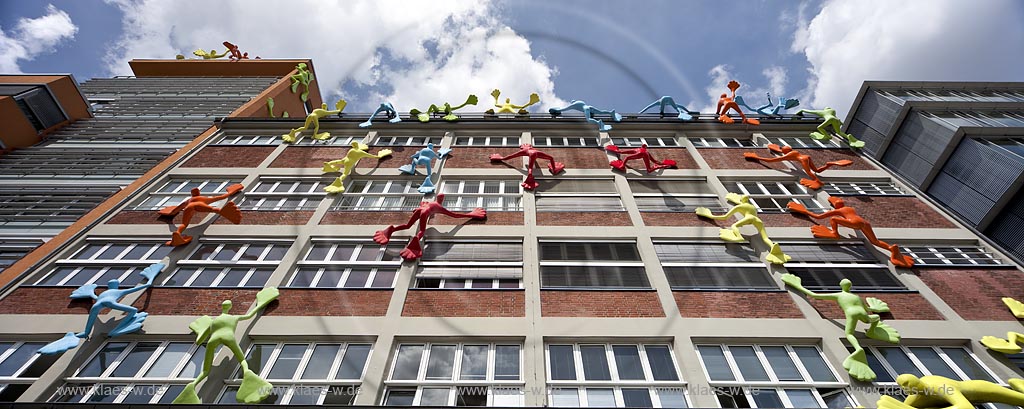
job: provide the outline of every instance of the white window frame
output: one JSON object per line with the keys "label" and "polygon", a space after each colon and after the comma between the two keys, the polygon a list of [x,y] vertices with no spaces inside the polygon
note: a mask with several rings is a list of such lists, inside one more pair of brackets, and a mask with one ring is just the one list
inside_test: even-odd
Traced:
{"label": "white window frame", "polygon": [[[648,389],[654,408],[662,408],[658,389],[668,389],[681,391],[687,407],[692,407],[687,388],[687,383],[684,378],[681,370],[672,344],[668,343],[650,342],[634,343],[624,342],[546,342],[544,346],[545,360],[545,379],[548,386],[547,405],[554,408],[553,390],[576,389],[579,407],[589,407],[586,390],[590,388],[612,389],[616,407],[624,407],[624,401],[622,389]],[[633,346],[637,347],[645,380],[620,380],[614,354],[613,346]],[[604,346],[607,364],[611,380],[586,380],[580,346]],[[550,346],[573,346],[573,358],[576,380],[553,380],[552,375]],[[646,347],[648,346],[663,346],[668,348],[674,370],[679,380],[675,381],[654,380]]]}
{"label": "white window frame", "polygon": [[611,136],[612,144],[622,147],[639,147],[643,144],[647,144],[648,148],[683,148],[683,146],[675,136]]}
{"label": "white window frame", "polygon": [[[391,180],[369,179],[354,179],[348,182],[345,193],[339,196],[331,206],[331,211],[398,211],[402,212],[416,209],[424,199],[424,195],[417,190],[420,182],[419,180],[405,180],[401,179]],[[407,205],[386,207],[382,206],[388,198],[401,197],[403,204],[411,198],[415,198],[416,205]],[[384,185],[384,190],[379,193],[368,193],[373,185]],[[403,193],[388,193],[392,186],[402,185]],[[358,191],[354,188],[357,183],[366,183],[362,191]],[[349,200],[355,200],[355,204],[346,207],[343,203]]]}
{"label": "white window frame", "polygon": [[[881,292],[905,292],[909,289],[901,280],[888,269],[888,265],[876,259],[871,260],[853,261],[841,261],[817,260],[811,261],[793,260],[786,263],[786,268],[816,268],[840,270],[876,269],[879,273],[890,275],[902,288],[881,289],[877,288],[868,288],[866,283],[858,282],[856,278],[852,279],[854,286],[858,291]],[[784,241],[778,243],[784,252],[787,245],[837,246],[848,245],[864,247],[864,242],[840,240],[827,242],[804,242]],[[835,289],[811,289],[815,291],[839,291],[839,282],[828,285]],[[869,254],[872,249],[868,248]]]}
{"label": "white window frame", "polygon": [[[267,283],[248,284],[248,281],[253,277],[257,270],[269,271],[268,280],[282,260],[265,260],[275,247],[283,247],[286,254],[289,250],[292,242],[283,240],[262,240],[258,241],[244,240],[203,239],[199,245],[186,257],[177,261],[175,271],[167,276],[165,283],[179,274],[183,274],[183,268],[195,268],[190,277],[180,277],[184,281],[173,286],[190,287],[204,272],[220,270],[217,277],[207,286],[197,287],[195,288],[231,288],[252,287],[263,288]],[[221,281],[227,276],[229,271],[238,269],[243,270],[249,270],[236,286],[220,286]],[[231,260],[214,260],[213,258],[221,252],[226,245],[242,245]],[[264,247],[257,260],[240,260],[241,256],[250,248],[260,246]],[[209,245],[218,246],[206,259],[193,259],[202,249]]]}
{"label": "white window frame", "polygon": [[[238,202],[239,207],[243,210],[254,211],[308,211],[315,210],[327,194],[324,188],[332,182],[319,178],[260,177],[250,191],[246,191]],[[306,191],[298,191],[299,183],[310,183],[314,184]],[[287,201],[297,199],[301,202],[296,206],[286,206]],[[257,191],[263,184],[270,185],[270,191]],[[283,191],[277,191],[283,187],[288,187]]]}
{"label": "white window frame", "polygon": [[[221,177],[203,178],[203,175],[193,177],[172,177],[166,180],[157,188],[150,190],[146,196],[128,209],[131,210],[156,211],[168,206],[176,206],[191,197],[189,185],[193,183],[198,183],[198,187],[204,195],[225,193],[227,187],[241,182],[244,177]],[[154,198],[158,198],[154,204],[148,205],[144,204]]]}
{"label": "white window frame", "polygon": [[[607,256],[607,260],[592,259],[592,254],[587,261],[543,260],[540,248],[545,243],[625,243],[632,244],[637,250],[637,254],[640,255],[639,248],[636,241],[632,240],[585,240],[577,239],[561,240],[553,238],[538,238],[538,256],[539,272],[541,280],[541,289],[600,289],[615,288],[645,290],[653,288],[644,263],[642,259],[635,261],[616,261],[617,257]],[[647,283],[646,287],[589,286],[549,286],[544,283],[543,276],[544,267],[629,267],[640,268],[641,273]]]}
{"label": "white window frame", "polygon": [[776,144],[780,146],[790,146],[796,149],[808,149],[831,148],[843,148],[838,141],[839,138],[834,137],[829,140],[819,140],[808,137],[768,137],[768,144]]}
{"label": "white window frame", "polygon": [[[932,348],[946,365],[962,380],[967,380],[971,379],[941,348],[962,348],[972,360],[993,379],[1003,386],[1009,386],[1002,378],[998,376],[968,348],[962,345],[886,345],[881,348],[900,348],[919,372],[925,375],[933,374],[920,360],[910,348]],[[876,358],[888,375],[894,379],[900,375],[878,350],[877,346],[863,346]],[[902,391],[899,385],[894,382],[882,382],[874,381],[873,384],[883,390]],[[981,406],[990,409],[998,409],[995,405],[989,403]]]}
{"label": "white window frame", "polygon": [[823,190],[831,196],[913,196],[904,192],[903,189],[890,180],[858,180],[856,181],[832,181],[824,183]]}
{"label": "white window frame", "polygon": [[[425,255],[420,259],[416,270],[414,288],[427,289],[468,289],[472,290],[491,289],[513,290],[523,288],[522,272],[525,265],[523,259],[517,262],[511,261],[500,262],[488,260],[470,261],[428,261]],[[439,287],[421,287],[421,280],[430,279],[417,277],[422,267],[452,267],[513,268],[517,268],[521,271],[517,287],[500,287],[500,279],[461,278],[439,278]],[[470,242],[479,243],[517,244],[525,247],[522,240],[431,240],[426,242],[426,247],[434,243]],[[462,280],[463,287],[455,287],[447,286],[449,280]],[[474,283],[490,282],[490,287],[475,287]]]}
{"label": "white window frame", "polygon": [[366,135],[337,135],[333,133],[328,139],[322,140],[314,139],[311,133],[304,132],[298,140],[291,145],[297,146],[328,145],[337,146],[350,146],[353,141],[357,141],[362,142]]}
{"label": "white window frame", "polygon": [[[175,367],[169,373],[178,374],[188,365],[200,346],[188,341],[130,340],[108,340],[89,356],[74,372],[73,376],[64,378],[64,387],[92,387],[89,392],[82,396],[78,403],[86,403],[92,395],[96,393],[96,387],[101,386],[108,388],[144,386],[145,387],[155,386],[158,388],[149,403],[159,402],[168,391],[171,386],[184,385],[195,379],[190,377],[178,378],[174,377],[147,377],[143,376],[121,377],[112,377],[107,375],[111,375],[135,347],[141,343],[156,343],[160,344],[141,366],[136,374],[146,374],[171,343],[187,343],[192,344],[184,359],[179,360]],[[111,343],[124,343],[128,344],[98,377],[79,377],[80,372]],[[126,388],[112,403],[120,403],[132,393]],[[49,401],[55,401],[59,396],[55,393]]]}
{"label": "white window frame", "polygon": [[[824,206],[816,198],[814,193],[810,192],[796,181],[788,180],[774,180],[758,181],[738,179],[734,180],[722,180],[728,190],[733,191],[734,186],[740,195],[749,195],[751,201],[760,213],[790,213],[784,203],[795,202],[803,204],[810,210],[828,210],[829,208]],[[772,185],[784,192],[782,194],[761,193],[768,192],[767,185]],[[751,193],[751,188],[756,187],[762,191]],[[780,206],[778,200],[789,199]],[[772,202],[772,207],[761,207]]]}
{"label": "white window frame", "polygon": [[[33,352],[26,361],[9,376],[0,376],[0,392],[4,391],[8,385],[21,385],[32,384],[40,378],[38,377],[18,377],[22,374],[39,359],[41,359],[41,354]],[[47,342],[32,342],[5,340],[0,340],[0,343],[13,343],[10,347],[5,350],[0,350],[0,363],[3,363],[13,355],[15,351],[24,346],[32,347],[37,344],[40,347],[44,346]]]}
{"label": "white window frame", "polygon": [[[535,198],[536,212],[551,212],[555,213],[560,212],[580,212],[579,208],[552,207],[551,209],[541,208],[540,203],[544,198],[579,198],[594,197],[615,198],[618,202],[618,209],[609,209],[587,210],[595,212],[607,212],[611,213],[620,212],[626,212],[621,196],[615,183],[614,179],[602,178],[575,178],[573,179],[565,179],[566,181],[579,180],[598,180],[607,182],[614,192],[602,192],[598,193],[582,192],[567,192],[563,193],[543,192],[538,191],[534,193]],[[537,178],[537,182],[544,183],[551,181],[558,182],[560,179],[552,178]]]}
{"label": "white window frame", "polygon": [[[905,245],[900,247],[903,253],[913,258],[915,262],[915,267],[954,267],[961,268],[975,266],[987,268],[998,267],[1010,267],[1003,260],[984,247],[976,244],[963,245],[949,244],[945,245],[937,244],[929,245]],[[939,259],[942,263],[928,263],[921,255],[927,256],[926,259]],[[949,258],[954,254],[960,256],[953,259],[962,262],[956,263]],[[952,248],[952,253],[944,252],[939,249]],[[984,257],[976,257],[971,254],[978,254]],[[978,260],[990,261],[990,263],[983,263]]]}
{"label": "white window frame", "polygon": [[392,135],[378,134],[371,145],[372,146],[425,146],[429,143],[433,143],[435,147],[440,147],[444,135]]}
{"label": "white window frame", "polygon": [[[756,269],[770,282],[770,286],[760,287],[692,287],[674,286],[670,284],[671,290],[677,290],[726,291],[734,290],[747,291],[753,290],[762,291],[775,291],[779,289],[773,278],[771,277],[771,273],[760,259],[750,262],[677,262],[663,261],[659,259],[659,263],[665,268],[676,267],[700,267],[719,268],[726,267],[747,268],[752,271]],[[727,243],[702,241],[670,240],[663,240],[653,239],[653,245],[693,244],[719,246],[725,246]]]}
{"label": "white window frame", "polygon": [[581,148],[585,147],[590,148],[601,147],[600,137],[596,136],[541,136],[533,135],[533,146],[540,147],[577,147]]}
{"label": "white window frame", "polygon": [[[63,258],[57,260],[51,269],[30,284],[34,286],[77,286],[94,283],[104,287],[106,282],[95,282],[113,268],[128,268],[117,279],[123,282],[128,278],[152,264],[161,261],[161,259],[150,258],[162,250],[170,251],[162,241],[153,241],[138,239],[134,239],[130,241],[122,239],[89,238],[80,246]],[[96,273],[82,284],[65,284],[86,268],[100,268]],[[117,244],[127,246],[112,259],[102,259],[96,258]],[[73,272],[52,284],[42,284],[63,268],[73,268]],[[140,259],[123,259],[136,248],[150,247]],[[88,247],[93,245],[101,247],[87,258],[75,258],[82,252]]]}
{"label": "white window frame", "polygon": [[708,137],[687,137],[696,148],[737,148],[746,149],[759,147],[761,145],[755,142],[752,137],[748,138],[709,137]]}
{"label": "white window frame", "polygon": [[[380,405],[386,405],[389,393],[396,390],[416,390],[412,406],[420,406],[424,388],[434,387],[449,387],[448,406],[455,406],[459,387],[487,387],[487,406],[493,406],[495,389],[506,390],[518,389],[520,397],[518,406],[523,406],[523,393],[525,385],[524,365],[525,349],[522,341],[496,342],[486,341],[474,342],[470,340],[462,340],[449,342],[440,341],[436,342],[394,342],[394,352],[383,383],[384,389],[381,395]],[[464,380],[458,379],[461,375],[461,369],[463,353],[465,346],[481,346],[488,345],[486,375],[484,380]],[[431,350],[433,345],[446,346],[455,346],[454,358],[451,379],[447,380],[426,380],[426,373],[428,369]],[[496,350],[497,346],[519,346],[519,380],[495,380],[496,356]],[[393,379],[399,356],[400,349],[403,345],[422,346],[423,348],[417,370],[416,380],[397,380]]]}
{"label": "white window frame", "polygon": [[[453,211],[470,211],[478,207],[483,207],[489,212],[523,212],[522,188],[521,183],[518,179],[503,179],[499,180],[491,179],[446,178],[441,181],[439,192],[445,193],[445,207]],[[501,193],[463,193],[467,186],[475,185],[479,186],[478,192],[482,192],[484,184],[498,182]],[[488,198],[495,198],[499,198],[500,206],[482,206]],[[517,193],[504,193],[508,187],[516,188]],[[472,201],[476,203],[468,203]]]}
{"label": "white window frame", "polygon": [[[705,178],[693,179],[676,179],[654,178],[628,178],[632,194],[634,198],[671,198],[707,200],[707,204],[699,201],[693,206],[687,205],[686,208],[707,207],[713,211],[722,211],[727,209],[720,201],[718,195],[711,193],[699,194],[701,193],[638,193],[633,187],[632,182],[661,182],[672,183],[676,182],[695,183],[702,183],[707,186],[710,192],[712,189]],[[657,209],[652,206],[642,205],[640,201],[636,201],[639,212],[660,213],[666,213],[681,212],[667,207]],[[708,206],[712,200],[717,205]]]}
{"label": "white window frame", "polygon": [[[311,245],[303,250],[302,257],[295,262],[295,267],[287,282],[286,288],[306,288],[311,289],[324,288],[347,289],[351,290],[358,289],[394,289],[399,275],[398,272],[402,264],[402,259],[387,261],[357,261],[356,259],[364,248],[371,248],[378,252],[382,245],[370,241],[351,239],[341,239],[311,238]],[[307,260],[312,251],[317,244],[331,245],[328,251],[328,257],[334,253],[340,245],[353,245],[357,246],[348,260],[342,261],[323,261]],[[362,287],[345,287],[352,269],[360,268],[371,269],[371,273]],[[317,285],[323,277],[325,271],[332,268],[345,270],[335,287],[318,287]],[[300,270],[305,269],[318,269],[309,286],[297,286],[293,285]],[[379,270],[394,271],[390,287],[373,287],[372,285]],[[393,241],[386,246],[396,249],[404,245]]]}
{"label": "white window frame", "polygon": [[515,147],[520,145],[521,135],[509,136],[485,135],[456,135],[452,147],[481,147],[485,146],[504,147]]}
{"label": "white window frame", "polygon": [[224,134],[215,142],[209,146],[270,146],[279,145],[282,143],[279,135],[261,135],[239,134]]}

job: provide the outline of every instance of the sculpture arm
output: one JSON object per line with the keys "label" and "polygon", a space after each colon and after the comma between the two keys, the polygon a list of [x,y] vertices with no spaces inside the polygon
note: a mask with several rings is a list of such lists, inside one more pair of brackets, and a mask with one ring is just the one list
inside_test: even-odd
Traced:
{"label": "sculpture arm", "polygon": [[457,110],[464,107],[468,105],[475,105],[478,103],[478,99],[474,94],[473,96],[472,94],[468,96],[466,101],[462,104],[454,107],[449,107],[449,110],[452,111]]}
{"label": "sculpture arm", "polygon": [[139,285],[135,287],[128,289],[124,290],[123,295],[125,295],[137,292],[142,291],[152,286],[153,282],[148,282],[145,284]]}
{"label": "sculpture arm", "polygon": [[526,151],[521,151],[514,153],[504,157],[502,157],[499,159],[495,159],[493,154],[492,156],[492,160],[500,160],[502,161],[529,155]]}
{"label": "sculpture arm", "polygon": [[721,215],[714,215],[709,212],[709,213],[702,215],[703,216],[711,219],[718,220],[725,220],[734,215],[739,210],[737,205],[737,207],[733,207],[725,213]]}
{"label": "sculpture arm", "polygon": [[437,209],[437,213],[438,212],[451,217],[460,218],[481,218],[481,216],[477,209],[472,212],[468,213],[456,213],[442,207],[441,207]]}
{"label": "sculpture arm", "polygon": [[807,289],[802,285],[800,277],[790,273],[782,274],[782,281],[788,286],[814,299],[829,300],[835,300],[839,298],[836,294],[819,294]]}
{"label": "sculpture arm", "polygon": [[822,117],[826,114],[824,110],[814,110],[800,109],[802,110],[798,110],[796,114],[799,115],[803,113],[808,113],[813,114],[817,116]]}

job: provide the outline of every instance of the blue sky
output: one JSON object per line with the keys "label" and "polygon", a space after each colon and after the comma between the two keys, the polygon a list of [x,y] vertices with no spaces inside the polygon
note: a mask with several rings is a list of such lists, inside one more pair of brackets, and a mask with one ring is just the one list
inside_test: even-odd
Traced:
{"label": "blue sky", "polygon": [[351,111],[365,111],[387,99],[403,110],[445,101],[460,102],[470,92],[480,95],[483,111],[490,89],[497,87],[514,100],[525,100],[530,91],[542,94],[541,109],[574,99],[625,112],[635,112],[660,95],[672,95],[692,109],[706,111],[731,78],[744,84],[739,93],[755,103],[763,102],[764,94],[800,98],[805,109],[830,105],[845,113],[862,81],[872,79],[1024,81],[1024,55],[1014,51],[1024,49],[1024,3],[1012,0],[813,1],[671,1],[615,2],[608,1],[432,2],[429,8],[406,2],[355,0],[336,3],[301,0],[290,11],[263,0],[203,2],[56,0],[48,2],[1,0],[0,15],[0,72],[71,72],[79,79],[131,74],[125,62],[132,58],[167,58],[230,41],[263,58],[313,57],[322,90],[329,99],[348,98]]}

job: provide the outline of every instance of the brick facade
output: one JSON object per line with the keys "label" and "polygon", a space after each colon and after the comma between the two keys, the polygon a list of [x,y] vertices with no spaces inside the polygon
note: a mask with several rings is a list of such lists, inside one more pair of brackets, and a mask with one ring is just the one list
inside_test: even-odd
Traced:
{"label": "brick facade", "polygon": [[521,290],[410,290],[407,294],[402,315],[414,317],[521,317],[525,316],[525,292]]}
{"label": "brick facade", "polygon": [[457,146],[452,148],[452,153],[444,160],[444,167],[449,168],[486,168],[499,169],[504,168],[525,169],[522,163],[522,158],[517,158],[506,161],[490,161],[489,156],[496,153],[505,156],[518,152],[520,149],[517,147],[461,147]]}
{"label": "brick facade", "polygon": [[[289,146],[279,155],[275,158],[269,167],[276,168],[322,168],[324,162],[342,159],[349,149],[348,147],[328,146]],[[375,154],[384,148],[393,150],[393,154],[378,161],[371,158],[364,158],[357,163],[356,168],[396,168],[405,162],[413,152],[411,147],[373,147],[368,151]]]}
{"label": "brick facade", "polygon": [[847,206],[851,206],[857,210],[858,214],[871,223],[873,227],[914,228],[957,228],[954,224],[944,217],[936,212],[924,202],[914,197],[880,196],[844,196],[843,198]]}
{"label": "brick facade", "polygon": [[715,169],[744,169],[761,170],[770,169],[785,170],[789,168],[784,164],[780,162],[768,163],[745,159],[743,155],[746,152],[754,152],[763,157],[770,154],[767,149],[759,148],[750,148],[746,149],[732,148],[697,148],[697,152],[707,163],[710,168]]}
{"label": "brick facade", "polygon": [[627,212],[591,212],[582,211],[578,212],[537,212],[536,217],[537,225],[544,226],[628,226],[632,225],[631,218]]}
{"label": "brick facade", "polygon": [[204,148],[191,158],[184,163],[181,167],[186,168],[201,168],[205,167],[228,168],[251,168],[259,166],[277,147],[272,146],[209,146]]}
{"label": "brick facade", "polygon": [[[566,169],[602,169],[609,168],[610,157],[604,152],[603,148],[593,147],[569,148],[537,147],[542,151],[554,157],[556,161],[561,162],[565,164]],[[542,165],[547,175],[546,162]],[[535,170],[535,176],[539,176]]]}
{"label": "brick facade", "polygon": [[[279,299],[268,306],[264,313],[268,315],[290,316],[385,316],[393,290],[359,289],[354,290],[326,289],[281,289]],[[132,305],[152,315],[217,315],[221,313],[220,303],[225,300],[233,300],[232,314],[243,314],[255,299],[258,289],[218,288],[192,288],[154,287]]]}
{"label": "brick facade", "polygon": [[541,302],[542,316],[549,317],[630,317],[634,318],[647,317],[665,317],[664,311],[658,299],[657,291],[577,291],[541,290]]}
{"label": "brick facade", "polygon": [[681,316],[693,318],[785,318],[798,319],[805,318],[788,293],[782,292],[740,292],[718,291],[674,291],[673,295],[680,311]]}
{"label": "brick facade", "polygon": [[[391,225],[398,225],[407,222],[411,214],[411,211],[396,212],[392,211],[373,212],[347,211],[328,211],[318,224],[325,225],[344,224],[378,225],[382,228]],[[455,218],[443,215],[436,215],[430,219],[430,225],[523,225],[523,212],[488,212],[487,219],[483,220],[478,220],[462,218]]]}
{"label": "brick facade", "polygon": [[[92,305],[92,301],[87,299],[72,300],[68,298],[74,289],[73,287],[19,287],[10,294],[0,300],[0,314],[88,314]],[[111,310],[105,309],[100,313],[105,314]]]}
{"label": "brick facade", "polygon": [[[124,210],[119,212],[109,219],[105,224],[180,224],[182,217],[180,213],[172,219],[160,218],[158,213],[154,211]],[[194,218],[193,222],[200,222],[201,219]]]}
{"label": "brick facade", "polygon": [[700,217],[693,213],[665,212],[641,212],[641,214],[644,224],[648,226],[695,226],[718,227],[726,227],[735,221],[718,221]]}
{"label": "brick facade", "polygon": [[963,269],[922,268],[913,270],[915,274],[960,316],[967,320],[992,321],[1018,321],[1001,300],[1002,297],[1011,297],[1024,302],[1024,274],[1015,269]]}
{"label": "brick facade", "polygon": [[[242,219],[240,225],[299,225],[306,224],[315,212],[311,210],[305,211],[263,211],[243,210]],[[224,218],[219,218],[213,223],[218,224],[234,224]]]}
{"label": "brick facade", "polygon": [[[699,167],[696,161],[686,148],[650,148],[649,153],[656,159],[660,161],[671,159],[677,162],[676,169],[698,169]],[[628,167],[637,171],[642,174],[646,174],[646,169],[642,160],[634,159],[627,163]],[[619,155],[619,159],[623,159],[628,155]],[[634,149],[632,148],[619,147],[623,149]],[[616,156],[612,154],[613,159]]]}
{"label": "brick facade", "polygon": [[[877,293],[856,291],[856,293],[864,299],[868,297],[875,297],[887,303],[890,308],[891,312],[880,314],[883,320],[946,320],[920,293]],[[832,301],[808,299],[815,309],[823,316],[830,319],[845,319],[845,315],[836,302]]]}

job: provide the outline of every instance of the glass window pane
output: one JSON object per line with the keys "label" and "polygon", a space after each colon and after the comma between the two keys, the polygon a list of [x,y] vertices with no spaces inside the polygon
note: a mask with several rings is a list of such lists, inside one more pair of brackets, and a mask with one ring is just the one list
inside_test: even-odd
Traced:
{"label": "glass window pane", "polygon": [[425,379],[430,380],[448,380],[452,379],[456,349],[456,345],[432,345],[430,349]]}
{"label": "glass window pane", "polygon": [[416,391],[414,390],[389,390],[385,401],[385,405],[392,406],[412,406]]}
{"label": "glass window pane", "polygon": [[458,387],[456,391],[456,400],[455,405],[462,407],[470,406],[471,407],[478,407],[487,406],[487,388],[475,387]]}
{"label": "glass window pane", "polygon": [[367,344],[359,344],[355,345],[349,345],[346,349],[345,355],[343,359],[336,375],[336,379],[360,379],[367,359],[371,349],[371,346]]}
{"label": "glass window pane", "polygon": [[577,389],[559,388],[551,390],[551,406],[556,407],[580,407],[579,397]]}
{"label": "glass window pane", "polygon": [[651,369],[654,380],[658,380],[675,381],[679,379],[674,366],[669,348],[667,346],[655,345],[645,345],[645,349],[649,365]]}
{"label": "glass window pane", "polygon": [[315,346],[311,357],[301,376],[301,379],[327,379],[338,352],[341,346],[337,344],[320,344]]}
{"label": "glass window pane", "polygon": [[749,392],[758,408],[783,408],[784,406],[781,399],[776,391],[772,389],[753,389]]}
{"label": "glass window pane", "polygon": [[497,380],[520,380],[520,346],[516,345],[496,345],[494,379]]}
{"label": "glass window pane", "polygon": [[97,377],[101,375],[127,347],[129,343],[121,342],[113,342],[105,345],[101,351],[82,369],[78,376],[81,377]]}
{"label": "glass window pane", "polygon": [[352,405],[355,396],[358,392],[359,386],[355,385],[336,385],[330,387],[323,403],[325,405]]}
{"label": "glass window pane", "polygon": [[791,407],[796,408],[816,408],[821,406],[813,395],[812,391],[804,389],[786,389],[785,391],[787,396],[791,402]]}
{"label": "glass window pane", "polygon": [[605,347],[602,345],[582,345],[580,349],[583,366],[585,380],[611,380]]}
{"label": "glass window pane", "polygon": [[978,380],[997,381],[973,358],[972,358],[964,348],[954,347],[941,348],[946,354],[968,377],[968,379]]}
{"label": "glass window pane", "polygon": [[314,405],[318,403],[322,394],[325,392],[325,387],[321,386],[304,386],[300,385],[293,388],[292,395],[288,403],[290,405]]}
{"label": "glass window pane", "polygon": [[622,388],[622,394],[625,407],[632,407],[649,408],[653,407],[649,389],[645,388]]}
{"label": "glass window pane", "polygon": [[486,380],[488,345],[464,345],[463,350],[460,378],[462,380]]}
{"label": "glass window pane", "polygon": [[184,389],[185,385],[171,385],[166,387],[164,393],[160,399],[157,403],[162,404],[171,404]]}
{"label": "glass window pane", "polygon": [[959,378],[953,370],[946,364],[935,350],[929,347],[911,347],[910,350],[932,375],[937,375],[953,379],[957,379]]}
{"label": "glass window pane", "polygon": [[711,381],[734,381],[735,378],[726,360],[724,352],[720,346],[698,346],[698,350]]}
{"label": "glass window pane", "polygon": [[523,394],[521,389],[516,387],[502,387],[501,386],[492,388],[492,406],[497,407],[518,407],[522,406],[522,396]]}
{"label": "glass window pane", "polygon": [[662,388],[660,389],[655,389],[661,403],[662,408],[688,408],[682,389],[678,388]]}
{"label": "glass window pane", "polygon": [[613,345],[613,351],[619,379],[624,380],[644,380],[645,378],[643,371],[637,346],[633,345]]}
{"label": "glass window pane", "polygon": [[170,377],[174,368],[183,360],[185,359],[192,345],[187,343],[179,342],[169,343],[160,356],[149,369],[145,375],[147,377]]}
{"label": "glass window pane", "polygon": [[795,346],[793,348],[796,354],[813,381],[820,382],[833,382],[837,381],[833,373],[821,356],[815,347],[807,346]]}
{"label": "glass window pane", "polygon": [[282,349],[269,373],[268,378],[275,379],[290,379],[294,376],[297,369],[308,346],[304,344],[286,344]]}
{"label": "glass window pane", "polygon": [[97,384],[93,390],[93,394],[88,398],[86,402],[95,403],[111,403],[123,392],[126,385]]}
{"label": "glass window pane", "polygon": [[881,358],[888,362],[890,364],[897,374],[912,374],[918,376],[923,376],[923,374],[912,362],[902,349],[898,347],[879,347],[877,350]]}
{"label": "glass window pane", "polygon": [[869,366],[876,375],[877,376],[875,382],[895,382],[895,380],[888,370],[885,369],[880,361],[871,350],[865,350],[867,359]]}
{"label": "glass window pane", "polygon": [[840,390],[835,392],[830,393],[826,393],[823,391],[818,391],[822,393],[822,398],[825,402],[827,408],[833,408],[838,409],[852,407],[854,406],[846,394]]}
{"label": "glass window pane", "polygon": [[199,346],[177,376],[179,378],[195,378],[200,374],[206,350],[205,344]]}
{"label": "glass window pane", "polygon": [[761,349],[778,379],[782,381],[802,381],[803,379],[795,364],[790,357],[788,352],[784,346],[762,346]]}
{"label": "glass window pane", "polygon": [[586,391],[588,407],[609,408],[616,406],[614,394],[614,390],[609,388],[587,388]]}
{"label": "glass window pane", "polygon": [[161,385],[134,385],[131,390],[126,393],[126,397],[119,403],[126,404],[144,404],[150,402],[155,394],[164,386]]}
{"label": "glass window pane", "polygon": [[398,354],[392,376],[393,380],[416,380],[424,347],[423,345],[400,345]]}
{"label": "glass window pane", "polygon": [[420,406],[448,406],[448,402],[450,393],[450,388],[424,388],[421,395]]}
{"label": "glass window pane", "polygon": [[[576,380],[575,365],[573,355],[573,347],[570,345],[551,345],[549,348],[551,375],[551,380]],[[573,393],[575,394],[575,389]],[[577,404],[578,407],[578,399]]]}
{"label": "glass window pane", "polygon": [[742,376],[747,381],[768,381],[769,378],[757,356],[753,347],[747,346],[731,346],[730,350]]}
{"label": "glass window pane", "polygon": [[[12,376],[29,360],[34,357],[40,345],[32,343],[27,343],[22,345],[16,350],[11,353],[3,362],[0,362],[0,376]],[[4,353],[9,348],[0,347],[0,354]]]}
{"label": "glass window pane", "polygon": [[260,374],[267,364],[272,353],[276,346],[273,344],[255,344],[250,350],[246,360],[249,369],[255,373]]}

